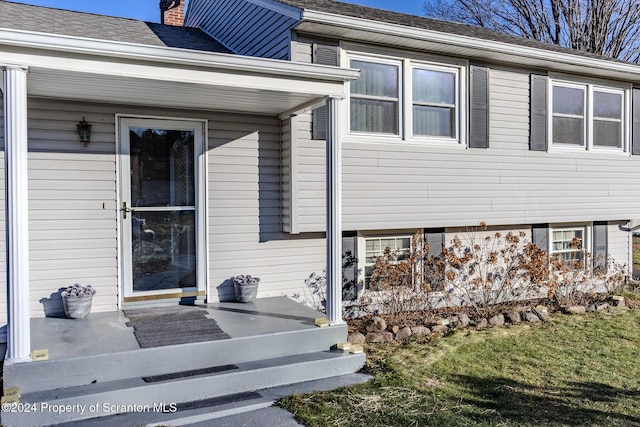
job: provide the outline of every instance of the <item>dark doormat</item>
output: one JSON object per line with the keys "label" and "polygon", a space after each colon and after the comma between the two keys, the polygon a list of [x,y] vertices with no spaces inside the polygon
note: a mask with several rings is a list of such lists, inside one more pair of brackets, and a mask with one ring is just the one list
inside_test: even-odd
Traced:
{"label": "dark doormat", "polygon": [[201,308],[180,306],[176,307],[162,307],[147,309],[133,309],[124,311],[124,315],[131,320],[126,325],[134,328],[134,335],[141,348],[146,348],[225,339],[231,338],[228,334],[221,330],[216,321],[206,316],[207,312]]}

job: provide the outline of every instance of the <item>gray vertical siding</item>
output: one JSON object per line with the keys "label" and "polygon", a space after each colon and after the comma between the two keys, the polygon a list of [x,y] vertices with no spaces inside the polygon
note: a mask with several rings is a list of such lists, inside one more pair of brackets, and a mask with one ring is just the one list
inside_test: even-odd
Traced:
{"label": "gray vertical siding", "polygon": [[245,0],[191,0],[189,6],[185,25],[200,28],[215,38],[237,54],[278,59],[289,59],[290,37],[290,29],[300,21]]}

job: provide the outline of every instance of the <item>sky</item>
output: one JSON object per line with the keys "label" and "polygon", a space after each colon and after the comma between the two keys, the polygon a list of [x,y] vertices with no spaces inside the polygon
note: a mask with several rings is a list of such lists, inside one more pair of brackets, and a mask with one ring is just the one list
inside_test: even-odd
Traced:
{"label": "sky", "polygon": [[[8,0],[14,2],[57,8],[114,16],[137,19],[152,22],[159,22],[159,0],[117,0],[113,1],[91,0]],[[423,15],[424,4],[422,0],[340,0],[345,2],[354,3],[389,10],[417,15]]]}

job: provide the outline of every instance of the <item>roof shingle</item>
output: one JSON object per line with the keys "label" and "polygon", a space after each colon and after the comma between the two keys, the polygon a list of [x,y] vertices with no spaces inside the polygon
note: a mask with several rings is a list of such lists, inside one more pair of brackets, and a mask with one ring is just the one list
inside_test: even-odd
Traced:
{"label": "roof shingle", "polygon": [[154,46],[161,46],[222,53],[232,53],[228,49],[203,31],[197,28],[181,27],[145,22],[137,20],[79,12],[15,3],[4,0],[0,0],[0,28],[47,33],[59,35],[81,37]]}
{"label": "roof shingle", "polygon": [[276,1],[305,10],[329,13],[334,14],[365,19],[384,23],[400,25],[409,27],[474,38],[505,43],[574,55],[620,62],[625,62],[615,59],[539,41],[511,35],[475,26],[396,12],[332,0],[277,0]]}

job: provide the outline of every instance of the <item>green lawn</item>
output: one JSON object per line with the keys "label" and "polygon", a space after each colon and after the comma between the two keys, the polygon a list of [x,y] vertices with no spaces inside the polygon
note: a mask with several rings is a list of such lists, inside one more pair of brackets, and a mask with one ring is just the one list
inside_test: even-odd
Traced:
{"label": "green lawn", "polygon": [[299,421],[306,426],[524,426],[640,426],[640,310],[615,310],[578,316],[554,315],[548,323],[531,327],[527,325],[490,329],[482,332],[464,331],[442,338],[401,343],[372,345],[367,348],[367,370],[376,377],[371,383],[335,391],[283,399],[279,404],[294,413]]}

